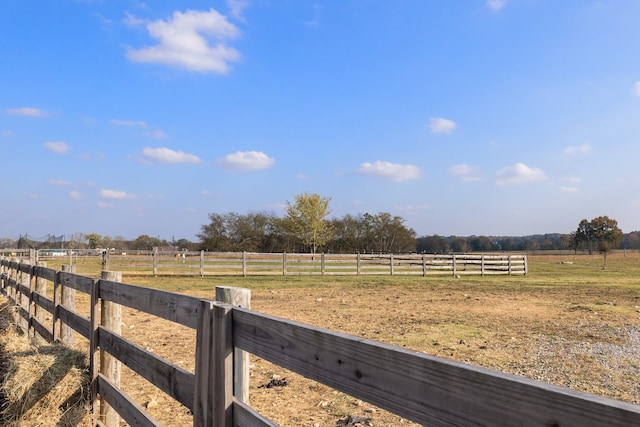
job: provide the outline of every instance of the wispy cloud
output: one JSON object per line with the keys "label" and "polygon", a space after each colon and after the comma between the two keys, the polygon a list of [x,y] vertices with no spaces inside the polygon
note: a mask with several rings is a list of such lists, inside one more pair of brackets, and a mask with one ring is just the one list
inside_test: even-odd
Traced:
{"label": "wispy cloud", "polygon": [[[241,31],[223,15],[212,8],[208,11],[196,11],[188,10],[183,13],[176,10],[168,20],[159,20],[147,23],[146,27],[150,36],[158,41],[157,45],[145,47],[139,49],[129,48],[126,53],[127,58],[133,62],[148,63],[159,63],[198,72],[213,72],[226,75],[230,70],[229,63],[238,61],[240,57],[239,52],[227,44],[228,40],[238,38]],[[238,2],[233,2],[235,9],[235,14],[241,12],[242,8]],[[214,39],[212,46],[207,36]]]}
{"label": "wispy cloud", "polygon": [[570,155],[586,155],[591,153],[593,149],[592,148],[590,144],[586,143],[578,146],[572,146],[566,147],[563,151],[565,154]]}
{"label": "wispy cloud", "polygon": [[420,168],[414,165],[408,164],[397,164],[385,161],[377,161],[372,163],[368,162],[362,163],[356,172],[360,174],[378,177],[398,182],[402,182],[417,179],[422,176],[422,172]]}
{"label": "wispy cloud", "polygon": [[119,126],[132,127],[147,128],[148,126],[146,122],[142,121],[126,120],[112,119],[109,123]]}
{"label": "wispy cloud", "polygon": [[155,139],[166,139],[169,137],[166,133],[161,130],[153,130],[155,131],[145,132],[144,135]]}
{"label": "wispy cloud", "polygon": [[634,85],[634,91],[635,95],[640,96],[640,81],[636,81]]}
{"label": "wispy cloud", "polygon": [[430,128],[431,132],[436,134],[443,133],[447,134],[451,133],[456,129],[457,125],[454,121],[444,118],[430,118]]}
{"label": "wispy cloud", "polygon": [[119,190],[101,189],[100,192],[100,197],[104,199],[127,200],[133,200],[138,198],[136,195]]}
{"label": "wispy cloud", "polygon": [[459,165],[454,165],[448,168],[448,173],[452,175],[457,176],[461,181],[466,182],[476,182],[483,181],[479,174],[478,168],[465,164],[457,164]]}
{"label": "wispy cloud", "polygon": [[581,190],[577,187],[575,187],[561,186],[560,188],[562,192],[573,193],[578,192]]}
{"label": "wispy cloud", "polygon": [[51,151],[56,153],[63,154],[67,152],[70,148],[68,144],[65,142],[61,141],[57,141],[53,142],[45,142],[44,144],[45,148]]}
{"label": "wispy cloud", "polygon": [[506,6],[507,2],[507,0],[487,0],[486,3],[487,7],[495,11],[499,10]]}
{"label": "wispy cloud", "polygon": [[69,198],[73,200],[82,200],[85,198],[83,194],[81,192],[74,190],[73,190],[69,192]]}
{"label": "wispy cloud", "polygon": [[227,6],[229,10],[229,15],[238,20],[243,22],[245,21],[243,13],[245,9],[249,6],[249,0],[227,0]]}
{"label": "wispy cloud", "polygon": [[496,172],[496,184],[501,186],[525,184],[539,182],[547,180],[547,176],[541,169],[529,167],[523,163],[517,163],[513,166],[506,167]]}
{"label": "wispy cloud", "polygon": [[263,152],[257,151],[239,151],[228,155],[223,158],[217,160],[217,163],[224,168],[231,171],[238,171],[242,172],[262,170],[270,168],[275,163],[275,159],[274,159]]}
{"label": "wispy cloud", "polygon": [[14,115],[30,117],[45,117],[50,114],[46,111],[38,108],[28,107],[23,107],[19,108],[14,108],[6,109],[5,111],[7,114]]}
{"label": "wispy cloud", "polygon": [[142,151],[142,155],[138,157],[138,161],[145,163],[164,163],[171,164],[188,163],[195,164],[203,162],[198,156],[164,147],[155,148],[145,147]]}
{"label": "wispy cloud", "polygon": [[73,184],[69,181],[60,179],[50,179],[48,182],[49,184],[53,186],[64,187],[72,185]]}
{"label": "wispy cloud", "polygon": [[422,205],[413,205],[395,206],[395,210],[404,214],[413,216],[424,212],[430,209],[429,205],[424,204]]}

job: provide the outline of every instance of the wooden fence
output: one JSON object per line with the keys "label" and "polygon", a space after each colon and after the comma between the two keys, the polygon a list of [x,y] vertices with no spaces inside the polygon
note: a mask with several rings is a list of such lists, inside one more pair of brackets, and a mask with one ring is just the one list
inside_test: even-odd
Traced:
{"label": "wooden fence", "polygon": [[[494,274],[525,275],[527,271],[527,255],[499,254],[327,254],[227,252],[188,251],[138,251],[117,254],[104,252],[103,269],[132,274],[167,275],[240,275],[244,276],[257,275],[428,275],[434,274],[461,275],[489,275]],[[51,251],[39,251],[37,260],[48,261],[55,259],[66,259],[65,255],[50,256]],[[96,256],[94,251],[85,251],[85,257],[91,255]],[[83,260],[78,255],[75,260],[79,263]]]}
{"label": "wooden fence", "polygon": [[[136,286],[106,279],[97,279],[2,258],[0,262],[1,290],[18,309],[19,319],[30,333],[34,332],[50,341],[62,340],[57,323],[68,326],[89,340],[92,400],[101,399],[132,426],[157,426],[157,422],[118,388],[117,384],[109,378],[97,356],[100,351],[111,355],[193,412],[193,426],[276,426],[250,407],[233,382],[239,363],[234,353],[245,351],[297,373],[418,423],[433,427],[458,426],[640,426],[640,407],[512,375],[472,366],[337,332],[263,314],[228,304]],[[196,329],[195,373],[187,371],[127,340],[100,322],[102,307],[107,303],[125,306]],[[71,289],[90,295],[90,317],[84,317],[65,304],[59,293]],[[37,290],[45,280],[54,284],[53,300]],[[53,321],[47,324],[39,314],[44,310],[51,314]]]}

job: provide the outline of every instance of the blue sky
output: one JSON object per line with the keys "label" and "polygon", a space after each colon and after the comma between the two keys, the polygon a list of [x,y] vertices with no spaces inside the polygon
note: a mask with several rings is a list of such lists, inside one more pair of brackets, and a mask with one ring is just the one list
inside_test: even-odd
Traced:
{"label": "blue sky", "polygon": [[0,236],[88,233],[135,238],[139,235],[194,239],[210,213],[274,212],[283,216],[283,205],[305,191],[331,198],[332,215],[387,212],[402,216],[419,235],[520,235],[574,231],[581,219],[604,215],[615,218],[624,232],[640,230],[640,57],[638,53],[640,2],[617,0],[478,0],[456,1],[414,0],[246,0],[192,1],[4,0],[0,6],[0,141],[2,152],[3,204],[0,215]]}

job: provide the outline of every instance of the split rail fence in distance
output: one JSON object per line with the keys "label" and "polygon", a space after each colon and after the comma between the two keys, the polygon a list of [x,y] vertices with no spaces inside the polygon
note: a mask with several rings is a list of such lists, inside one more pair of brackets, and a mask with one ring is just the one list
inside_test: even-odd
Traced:
{"label": "split rail fence in distance", "polygon": [[[105,252],[103,261],[104,269],[130,274],[177,275],[240,275],[244,276],[259,275],[429,275],[436,274],[455,275],[490,275],[494,274],[523,275],[527,274],[527,256],[519,254],[348,254],[268,253],[188,251],[136,251],[118,254]],[[38,260],[45,261],[60,259],[62,255],[53,256],[51,251],[38,251]],[[81,257],[77,256],[76,260],[80,263]]]}
{"label": "split rail fence in distance", "polygon": [[[381,343],[264,314],[222,303],[113,281],[88,277],[2,258],[0,262],[1,290],[18,309],[19,319],[29,330],[50,341],[61,340],[61,333],[55,325],[58,320],[88,339],[93,400],[100,396],[129,424],[135,426],[157,426],[156,422],[112,382],[98,365],[98,351],[106,352],[152,383],[193,412],[193,426],[276,426],[245,403],[234,385],[234,352],[244,351],[416,422],[432,427],[459,426],[579,426],[583,427],[640,425],[640,406],[578,392],[565,388],[432,356]],[[133,308],[196,330],[195,372],[189,372],[129,341],[100,323],[102,301]],[[63,304],[65,298],[58,297],[61,287],[89,294],[91,303],[90,317],[86,318]],[[43,280],[54,284],[54,299],[49,299],[35,289]],[[39,315],[44,310],[52,315],[53,323],[45,323]]]}

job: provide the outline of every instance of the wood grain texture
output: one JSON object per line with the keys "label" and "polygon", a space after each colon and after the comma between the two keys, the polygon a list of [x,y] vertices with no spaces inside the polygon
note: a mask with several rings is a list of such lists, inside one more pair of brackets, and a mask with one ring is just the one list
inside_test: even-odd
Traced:
{"label": "wood grain texture", "polygon": [[233,405],[233,427],[279,427],[278,425],[262,415],[245,403],[238,400],[234,400]]}
{"label": "wood grain texture", "polygon": [[62,323],[71,329],[74,330],[87,339],[90,339],[90,319],[87,318],[75,312],[70,310],[63,306],[58,306],[57,310],[58,318]]}
{"label": "wood grain texture", "polygon": [[99,328],[99,346],[138,374],[186,407],[192,410],[194,396],[195,375],[159,357],[130,341],[103,328]]}
{"label": "wood grain texture", "polygon": [[[132,427],[163,427],[144,411],[141,407],[131,400],[125,395],[105,377],[99,374],[96,380],[98,391],[103,399]],[[106,427],[116,427],[107,425]]]}
{"label": "wood grain texture", "polygon": [[196,328],[197,318],[196,312],[201,299],[184,295],[106,280],[100,280],[99,287],[99,298],[106,300],[154,315],[161,318],[192,328]]}
{"label": "wood grain texture", "polygon": [[640,425],[640,406],[594,396],[512,375],[438,358],[356,337],[291,321],[236,308],[233,312],[234,345],[281,366],[419,423],[433,427],[446,426],[585,426],[623,426]]}

